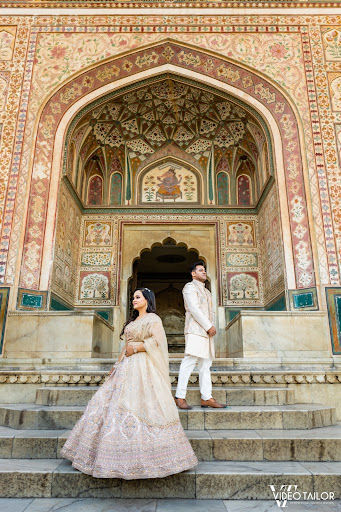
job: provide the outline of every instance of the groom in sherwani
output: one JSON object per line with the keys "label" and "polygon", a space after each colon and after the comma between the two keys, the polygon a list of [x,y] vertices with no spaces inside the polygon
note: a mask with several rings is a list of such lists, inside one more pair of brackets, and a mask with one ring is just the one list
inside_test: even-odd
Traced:
{"label": "groom in sherwani", "polygon": [[189,378],[196,365],[198,365],[199,373],[199,381],[201,397],[201,407],[223,408],[227,406],[219,403],[212,397],[212,386],[210,368],[215,355],[213,336],[217,333],[214,324],[214,315],[212,309],[212,299],[210,291],[204,286],[207,279],[206,269],[203,261],[194,263],[191,270],[192,281],[186,284],[183,289],[184,304],[186,312],[185,321],[185,355],[181,364],[178,379],[178,383],[175,398],[177,406],[181,409],[191,409],[192,407],[187,404],[185,397]]}

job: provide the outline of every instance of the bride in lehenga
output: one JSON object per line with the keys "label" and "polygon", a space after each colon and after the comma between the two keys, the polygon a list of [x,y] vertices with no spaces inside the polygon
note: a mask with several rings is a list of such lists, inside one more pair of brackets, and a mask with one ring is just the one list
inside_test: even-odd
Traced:
{"label": "bride in lehenga", "polygon": [[118,360],[113,367],[108,378],[95,394],[89,402],[84,413],[75,425],[61,451],[61,456],[72,461],[72,465],[84,473],[100,478],[121,478],[126,479],[157,478],[181,472],[197,465],[198,461],[181,425],[177,408],[171,393],[167,341],[161,319],[156,314],[154,293],[147,288],[139,288],[134,293],[132,315],[122,330],[126,343]]}

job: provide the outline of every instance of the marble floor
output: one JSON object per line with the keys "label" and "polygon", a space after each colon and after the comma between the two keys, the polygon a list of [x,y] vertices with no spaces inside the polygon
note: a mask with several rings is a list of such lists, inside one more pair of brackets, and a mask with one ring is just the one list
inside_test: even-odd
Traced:
{"label": "marble floor", "polygon": [[[32,498],[14,499],[0,498],[0,512],[274,512],[285,509],[278,507],[275,502],[258,500],[251,501],[239,500],[234,501],[228,500],[203,500],[181,499],[130,499],[70,498]],[[285,511],[292,512],[341,512],[341,500],[333,502],[304,502],[288,502]]]}

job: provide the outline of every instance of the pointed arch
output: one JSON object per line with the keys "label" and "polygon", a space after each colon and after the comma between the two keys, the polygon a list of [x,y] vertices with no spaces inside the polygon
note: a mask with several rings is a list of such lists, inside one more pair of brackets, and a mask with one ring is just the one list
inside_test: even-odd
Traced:
{"label": "pointed arch", "polygon": [[[37,243],[32,238],[32,229],[26,228],[20,283],[24,288],[27,278],[33,288],[46,287],[49,279],[50,260],[53,249],[53,225],[56,208],[56,200],[60,166],[63,157],[61,146],[53,144],[55,137],[64,138],[68,124],[82,106],[111,91],[148,77],[157,76],[165,72],[189,77],[227,92],[256,109],[261,117],[266,120],[274,141],[278,187],[280,191],[280,200],[282,227],[286,241],[285,248],[286,273],[289,288],[313,286],[314,282],[313,260],[308,219],[309,218],[305,196],[302,157],[300,151],[300,127],[296,113],[285,94],[269,80],[257,73],[221,57],[196,48],[188,48],[180,43],[168,42],[166,51],[164,41],[147,48],[139,49],[126,55],[98,65],[79,75],[56,91],[47,102],[41,113],[36,142],[32,173],[31,186],[33,191],[39,179],[49,192],[51,201],[46,193],[43,197],[41,218],[37,217],[31,200],[28,205],[27,226],[35,225],[38,231],[45,234],[44,242],[37,246],[35,263],[33,269],[30,256],[31,243]],[[52,130],[53,136],[47,138],[43,131],[46,116],[50,116],[51,104],[62,105],[61,112],[54,116]],[[304,269],[300,266],[299,249],[304,245],[307,262]],[[304,229],[304,236],[298,242],[293,234],[299,223]],[[299,219],[295,214],[292,206],[295,201],[300,203],[302,214]],[[139,72],[132,75],[131,70],[138,58],[140,65]],[[46,180],[42,182],[39,173],[42,166],[47,170]],[[292,171],[295,167],[295,177],[296,191],[292,192]],[[65,92],[73,91],[69,101]],[[131,61],[132,66],[127,66],[127,61]],[[197,64],[200,60],[200,73]]]}
{"label": "pointed arch", "polygon": [[88,181],[87,192],[87,204],[92,205],[103,205],[103,178],[99,174],[95,174],[90,177]]}
{"label": "pointed arch", "polygon": [[250,206],[252,202],[250,177],[248,175],[244,174],[240,174],[237,179],[237,204],[240,206]]}
{"label": "pointed arch", "polygon": [[224,156],[219,160],[216,172],[216,193],[217,201],[218,205],[226,205],[230,204],[231,195],[230,170],[230,166],[227,158]]}
{"label": "pointed arch", "polygon": [[236,191],[236,201],[238,205],[243,206],[249,206],[256,203],[257,197],[257,179],[255,171],[255,167],[253,163],[247,155],[242,155],[239,160],[236,169],[235,173]]}
{"label": "pointed arch", "polygon": [[[198,204],[202,203],[202,192],[204,184],[204,179],[203,174],[199,171],[198,166],[188,162],[189,159],[184,160],[173,156],[164,156],[157,158],[159,154],[155,154],[156,158],[151,160],[149,164],[142,167],[137,177],[136,198],[137,204],[149,203],[150,199],[154,202],[159,201],[165,205],[165,200],[162,183],[163,180],[162,175],[168,165],[173,170],[174,178],[173,176],[174,184],[173,191],[170,195],[166,195],[166,199],[174,201],[178,199],[183,202],[187,201],[189,205]],[[145,188],[150,189],[145,178],[148,180],[148,176],[152,179],[154,184],[152,193],[153,199],[148,197],[148,193],[144,192]],[[159,177],[152,178],[153,172],[160,168]],[[187,174],[187,176],[177,176],[178,171],[183,174]],[[184,185],[185,191],[180,190]]]}
{"label": "pointed arch", "polygon": [[110,188],[109,205],[114,206],[118,206],[122,204],[122,199],[123,179],[122,174],[119,172],[114,172],[111,174],[110,181]]}
{"label": "pointed arch", "polygon": [[228,173],[225,171],[219,171],[217,174],[216,179],[216,183],[217,195],[218,205],[228,205],[230,201],[230,182]]}

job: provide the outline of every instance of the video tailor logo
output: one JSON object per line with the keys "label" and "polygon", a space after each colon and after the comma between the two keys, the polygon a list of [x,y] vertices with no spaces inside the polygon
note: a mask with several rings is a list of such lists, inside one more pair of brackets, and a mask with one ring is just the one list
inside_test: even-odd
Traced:
{"label": "video tailor logo", "polygon": [[335,492],[324,492],[320,493],[316,492],[299,491],[297,485],[291,485],[282,484],[277,491],[276,486],[270,484],[269,486],[273,493],[274,498],[279,508],[285,508],[288,501],[333,501],[335,498]]}

